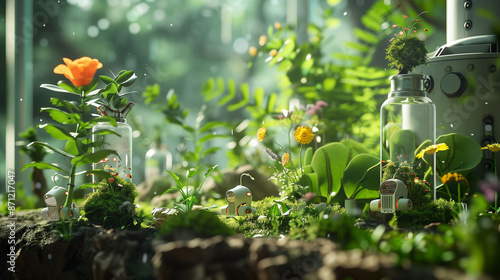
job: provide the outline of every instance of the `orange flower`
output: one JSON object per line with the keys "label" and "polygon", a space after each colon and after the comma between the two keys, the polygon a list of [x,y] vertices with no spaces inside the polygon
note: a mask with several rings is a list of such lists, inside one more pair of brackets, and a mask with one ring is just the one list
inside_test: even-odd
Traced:
{"label": "orange flower", "polygon": [[59,74],[63,74],[68,79],[77,87],[88,85],[92,80],[97,69],[101,68],[102,64],[96,59],[92,59],[88,57],[83,57],[73,61],[67,58],[63,58],[66,65],[61,64],[54,68],[54,73]]}
{"label": "orange flower", "polygon": [[260,129],[259,127],[257,134],[257,138],[259,142],[262,142],[266,132],[266,128],[262,127]]}
{"label": "orange flower", "polygon": [[300,126],[302,127],[298,127],[294,133],[294,138],[301,144],[309,144],[314,138],[314,134],[311,128],[310,128],[306,126]]}

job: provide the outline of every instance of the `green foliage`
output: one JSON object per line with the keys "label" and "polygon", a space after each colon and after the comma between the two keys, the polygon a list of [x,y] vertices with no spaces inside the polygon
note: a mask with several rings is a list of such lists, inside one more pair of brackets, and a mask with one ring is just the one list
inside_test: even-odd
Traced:
{"label": "green foliage", "polygon": [[378,157],[368,154],[359,154],[354,156],[344,171],[342,182],[343,187],[346,197],[352,199],[371,199],[379,197],[380,171],[380,161]]}
{"label": "green foliage", "polygon": [[25,154],[29,156],[32,161],[43,161],[43,159],[47,153],[47,151],[44,147],[40,146],[27,146],[29,143],[37,141],[37,132],[34,127],[29,127],[27,130],[19,134],[20,137],[26,139],[28,143],[22,143],[26,145],[20,148],[20,152]]}
{"label": "green foliage", "polygon": [[454,216],[454,211],[458,211],[459,207],[454,201],[450,200],[445,200],[441,198],[434,202],[430,201],[426,203],[420,203],[419,207],[415,207],[410,211],[400,211],[396,212],[397,226],[403,228],[420,228],[432,223],[440,223],[444,224],[448,223],[453,220]]}
{"label": "green foliage", "polygon": [[188,185],[188,179],[193,177],[197,170],[193,168],[188,170],[186,173],[186,177],[185,190],[183,184],[178,176],[170,171],[166,170],[174,179],[178,187],[172,187],[165,191],[162,195],[171,191],[179,191],[182,196],[182,200],[179,204],[175,204],[175,207],[178,211],[187,215],[191,212],[193,207],[199,200],[196,196],[199,194],[204,183],[210,174],[217,166],[217,164],[207,170],[204,175],[204,179],[202,183],[197,187],[193,190],[189,190]]}
{"label": "green foliage", "polygon": [[423,41],[417,37],[410,37],[406,38],[402,37],[398,37],[393,40],[389,46],[386,51],[386,59],[390,62],[388,66],[398,69],[400,74],[405,74],[414,70],[414,68],[422,64],[425,64],[428,60],[427,56],[428,50],[425,45]]}
{"label": "green foliage", "polygon": [[91,223],[101,225],[107,228],[138,228],[141,222],[138,218],[134,202],[137,195],[135,185],[125,180],[118,176],[116,176],[104,180],[97,184],[94,192],[90,193],[83,203],[83,209],[85,213],[84,217]]}
{"label": "green foliage", "polygon": [[236,234],[235,232],[223,223],[216,214],[205,210],[195,210],[197,211],[192,211],[183,215],[178,214],[171,217],[157,230],[157,236],[168,238],[169,234],[173,234],[177,231],[192,231],[201,236],[202,237],[210,237],[218,235],[228,236]]}
{"label": "green foliage", "polygon": [[[416,36],[421,32],[417,32],[421,20],[417,17],[426,12],[422,12],[413,19],[408,26],[393,25],[393,28],[400,27],[401,29],[398,34],[395,34],[396,37],[391,39],[391,43],[386,50],[386,58],[389,62],[389,66],[398,69],[400,74],[406,74],[412,71],[417,66],[427,63],[428,59],[427,54],[429,52],[425,45],[425,42]],[[426,28],[421,31],[428,31]],[[409,17],[405,15],[403,18]]]}
{"label": "green foliage", "polygon": [[324,13],[325,25],[308,24],[308,41],[300,40],[295,29],[288,26],[278,30],[269,29],[267,43],[258,50],[265,54],[276,50],[276,55],[267,57],[266,62],[271,66],[276,66],[278,71],[283,72],[286,76],[286,88],[282,91],[288,93],[292,88],[294,94],[298,95],[307,104],[322,100],[331,105],[324,109],[323,116],[329,119],[321,129],[320,133],[325,133],[324,137],[326,142],[338,141],[345,135],[353,135],[358,139],[371,139],[367,142],[372,147],[377,144],[378,134],[372,120],[378,118],[377,108],[380,104],[376,97],[387,92],[388,78],[394,72],[370,66],[374,53],[381,41],[385,38],[387,30],[380,30],[387,18],[392,12],[392,5],[386,5],[384,1],[377,1],[363,17],[362,21],[366,28],[355,29],[356,42],[349,42],[345,45],[353,51],[348,55],[335,53],[332,60],[323,48],[327,40],[325,35],[331,31],[329,25],[333,8],[327,8]]}
{"label": "green foliage", "polygon": [[133,71],[129,70],[121,70],[116,76],[110,77],[102,75],[98,78],[107,85],[105,87],[97,91],[88,94],[84,101],[88,103],[90,102],[94,102],[97,104],[106,106],[110,109],[117,111],[119,111],[125,107],[128,103],[128,99],[124,96],[135,92],[120,93],[123,87],[127,87],[132,85],[136,81],[137,77]]}
{"label": "green foliage", "polygon": [[319,197],[324,197],[327,203],[343,203],[344,199],[356,197],[362,199],[376,198],[378,196],[379,180],[379,162],[378,158],[372,155],[364,153],[358,153],[366,151],[361,145],[353,140],[348,141],[329,143],[317,149],[313,154],[310,165],[304,166],[304,174],[302,178],[302,183],[310,187],[310,191],[315,193]]}
{"label": "green foliage", "polygon": [[[177,96],[173,90],[170,90],[167,95],[167,99],[165,105],[158,105],[157,99],[161,94],[161,89],[157,83],[153,86],[148,86],[142,96],[146,99],[146,104],[152,104],[153,108],[164,114],[167,122],[178,125],[186,135],[183,139],[186,142],[179,146],[183,148],[180,152],[183,160],[187,162],[189,166],[195,166],[199,168],[211,167],[204,161],[208,158],[220,150],[220,147],[210,146],[212,140],[219,138],[227,138],[227,133],[217,133],[221,130],[226,131],[227,123],[218,121],[211,121],[207,122],[205,112],[207,105],[203,105],[200,109],[196,117],[194,125],[191,125],[186,119],[189,113],[188,109],[182,109],[181,105],[177,100]],[[195,178],[197,185],[201,179]]]}
{"label": "green foliage", "polygon": [[58,236],[64,241],[70,243],[71,243],[73,230],[73,222],[71,222],[67,223],[66,221],[62,221],[55,224],[55,228],[51,231]]}
{"label": "green foliage", "polygon": [[[450,148],[445,151],[441,151],[436,154],[436,168],[440,177],[449,172],[458,172],[465,176],[474,168],[479,164],[482,158],[482,153],[481,148],[477,142],[471,137],[455,133],[448,134],[439,136],[436,140],[436,144],[445,143]],[[433,159],[430,155],[424,155],[425,160],[431,163]]]}
{"label": "green foliage", "polygon": [[[76,87],[71,84],[61,80],[58,85],[42,84],[41,87],[54,91],[79,96],[79,103],[74,101],[54,97],[50,99],[51,103],[57,107],[47,107],[41,108],[41,112],[47,112],[52,119],[58,124],[47,123],[39,125],[39,128],[43,128],[52,138],[65,141],[66,143],[63,150],[56,147],[48,143],[33,141],[27,145],[24,149],[28,150],[45,149],[58,154],[65,158],[69,159],[71,163],[71,170],[66,170],[54,163],[44,162],[42,158],[38,158],[24,166],[22,170],[29,168],[47,169],[51,169],[69,176],[68,188],[68,195],[65,204],[65,208],[71,205],[75,188],[75,176],[78,174],[91,174],[87,171],[77,173],[77,168],[84,165],[97,162],[111,154],[116,154],[115,150],[98,150],[94,152],[93,148],[101,146],[102,142],[92,141],[92,134],[96,135],[114,133],[113,131],[107,130],[101,130],[92,132],[92,127],[99,122],[107,122],[116,127],[116,121],[114,118],[105,116],[99,117],[91,117],[89,103],[97,99],[96,94],[102,91],[93,91],[97,85],[97,80],[94,80],[85,86]],[[121,106],[121,101],[115,104],[119,97],[110,97],[118,93],[122,87],[131,85],[135,79],[132,71],[121,71],[117,77],[111,83],[110,78],[102,80],[109,82],[108,86],[113,85],[114,89],[108,91],[112,108],[116,108]],[[94,173],[99,172],[99,170],[95,170]]]}

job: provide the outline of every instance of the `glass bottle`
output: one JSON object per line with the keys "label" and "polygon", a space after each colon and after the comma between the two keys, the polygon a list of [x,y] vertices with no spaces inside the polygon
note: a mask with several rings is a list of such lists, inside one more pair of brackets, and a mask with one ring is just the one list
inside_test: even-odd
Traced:
{"label": "glass bottle", "polygon": [[[127,181],[132,182],[132,130],[125,117],[130,111],[135,103],[129,102],[122,110],[118,111],[103,105],[98,108],[98,110],[101,116],[109,116],[116,119],[116,127],[107,122],[99,123],[93,127],[92,132],[93,143],[102,143],[97,147],[93,147],[94,151],[106,149],[115,150],[117,154],[112,154],[98,162],[93,164],[93,169],[98,169],[110,172],[114,175],[117,175]],[[100,134],[95,132],[104,132],[106,131],[109,133]],[[101,180],[94,177],[93,181]]]}
{"label": "glass bottle", "polygon": [[146,152],[145,159],[145,178],[146,184],[150,184],[158,177],[165,173],[165,170],[171,170],[172,166],[172,155],[168,150],[166,144],[162,143],[158,140],[158,141],[152,143],[151,148]]}
{"label": "glass bottle", "polygon": [[415,151],[422,145],[423,148],[435,144],[436,134],[436,112],[435,105],[424,90],[424,75],[420,74],[399,74],[390,77],[391,85],[391,90],[386,101],[382,104],[380,114],[381,127],[380,146],[381,170],[380,169],[381,186],[383,182],[384,166],[392,165],[392,178],[384,178],[387,179],[397,179],[411,184],[420,180],[434,190],[434,200],[435,198],[435,176],[436,172],[435,165],[435,153],[433,161],[425,162],[415,157]]}

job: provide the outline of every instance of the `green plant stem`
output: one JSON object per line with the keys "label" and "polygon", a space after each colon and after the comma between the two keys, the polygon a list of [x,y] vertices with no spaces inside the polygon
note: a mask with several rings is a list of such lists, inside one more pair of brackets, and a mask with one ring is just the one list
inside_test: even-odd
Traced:
{"label": "green plant stem", "polygon": [[76,168],[76,164],[74,165],[73,166],[70,175],[69,183],[68,184],[68,194],[66,198],[65,207],[69,208],[71,206],[72,202],[72,198],[74,190]]}
{"label": "green plant stem", "polygon": [[461,197],[460,186],[460,182],[458,182],[458,202],[461,206]]}
{"label": "green plant stem", "polygon": [[[494,203],[495,211],[498,211],[498,191],[495,191],[495,201]],[[496,152],[494,155],[494,161],[495,175],[495,179],[498,183],[497,167],[496,162]]]}

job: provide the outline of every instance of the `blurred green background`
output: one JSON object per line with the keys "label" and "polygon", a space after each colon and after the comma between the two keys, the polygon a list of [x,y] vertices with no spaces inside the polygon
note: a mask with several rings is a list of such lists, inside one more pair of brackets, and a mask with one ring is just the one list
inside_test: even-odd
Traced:
{"label": "blurred green background", "polygon": [[[162,92],[155,102],[164,102],[168,92],[175,92],[182,107],[189,110],[187,122],[194,122],[201,107],[206,103],[205,118],[236,126],[251,117],[245,109],[230,111],[205,101],[201,94],[207,79],[220,77],[225,81],[233,79],[236,85],[247,83],[251,92],[261,87],[266,95],[275,94],[279,97],[274,110],[288,109],[289,98],[297,98],[305,104],[322,98],[331,104],[323,116],[331,126],[325,128],[325,142],[349,138],[363,142],[371,148],[375,148],[378,138],[378,109],[388,90],[387,80],[372,87],[367,83],[360,83],[363,71],[387,71],[384,50],[392,35],[391,24],[400,23],[403,13],[415,16],[419,11],[430,11],[423,16],[430,26],[426,44],[431,52],[445,43],[445,0],[434,1],[324,0],[79,0],[3,1],[0,7],[1,68],[0,133],[6,144],[0,147],[1,170],[15,170],[18,182],[29,183],[28,173],[19,171],[29,159],[19,153],[19,146],[14,147],[13,141],[22,141],[18,134],[30,127],[46,122],[48,115],[39,112],[41,107],[50,106],[49,99],[54,93],[38,87],[44,83],[55,83],[64,77],[53,73],[53,68],[62,63],[62,57],[74,59],[84,56],[96,58],[104,65],[96,75],[108,75],[124,69],[135,70],[139,78],[132,89],[138,92],[128,98],[137,104],[127,119],[134,132],[134,184],[144,180],[144,155],[156,137],[160,137],[172,154],[174,162],[183,165],[181,155],[185,142],[185,136],[177,126],[167,123],[164,115],[145,103],[142,94],[148,86],[159,84]],[[293,80],[277,67],[269,67],[265,61],[267,55],[249,56],[248,47],[258,46],[258,37],[263,34],[268,35],[268,28],[278,21],[284,26],[283,37],[295,35],[297,42],[308,42],[314,37],[313,25],[322,38],[314,55],[316,69],[333,66],[331,76],[339,86],[328,94],[320,90],[312,94],[309,90],[301,91],[302,85],[295,85]],[[236,167],[239,163],[227,156],[228,150],[239,148],[246,153],[252,153],[251,139],[255,138],[256,129],[250,126],[237,136],[211,143],[221,147],[217,153],[203,160],[218,165],[223,169]],[[364,41],[362,31],[373,32],[375,39],[369,42]],[[37,129],[41,141],[53,141],[43,130]],[[46,161],[59,161],[52,155],[48,155]],[[53,172],[45,170],[51,188],[50,178]],[[342,93],[349,95],[345,99],[337,97]],[[220,133],[232,134],[229,128]],[[325,79],[320,75],[311,75],[317,79]],[[3,171],[0,176],[3,182],[6,176]],[[8,44],[15,47],[8,52]],[[346,70],[358,71],[349,74]],[[254,164],[259,162],[239,162]]]}

